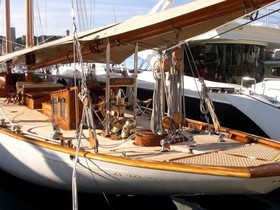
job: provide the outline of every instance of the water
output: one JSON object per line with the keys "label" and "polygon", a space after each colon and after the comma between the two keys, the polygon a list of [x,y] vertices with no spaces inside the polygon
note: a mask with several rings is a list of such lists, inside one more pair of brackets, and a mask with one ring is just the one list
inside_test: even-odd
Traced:
{"label": "water", "polygon": [[[64,210],[72,210],[72,192],[49,189],[37,186],[18,179],[9,175],[2,171],[0,171],[0,210],[57,210],[55,209]],[[78,210],[85,210],[134,210],[143,209],[147,210],[151,209],[155,210],[159,209],[164,210],[177,210],[176,206],[168,196],[128,196],[106,195],[106,199],[102,194],[78,194]]]}
{"label": "water", "polygon": [[[280,189],[272,192],[266,195],[252,195],[248,196],[240,195],[234,195],[202,196],[193,196],[174,198],[174,200],[181,201],[176,205],[169,196],[125,196],[94,194],[78,194],[78,210],[85,210],[144,210],[192,210],[214,210],[223,209],[230,210],[243,209],[247,206],[255,210],[280,210]],[[55,209],[64,210],[72,210],[72,193],[68,191],[63,191],[44,188],[22,181],[1,171],[0,172],[0,210],[46,210]],[[185,202],[184,206],[180,205]]]}

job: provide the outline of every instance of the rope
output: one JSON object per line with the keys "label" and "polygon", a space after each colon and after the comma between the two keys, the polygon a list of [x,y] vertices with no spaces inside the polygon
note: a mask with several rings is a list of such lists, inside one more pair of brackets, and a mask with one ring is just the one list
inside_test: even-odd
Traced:
{"label": "rope", "polygon": [[[80,126],[76,125],[77,129],[77,142],[76,151],[73,168],[72,179],[72,196],[73,204],[72,206],[73,210],[77,210],[78,208],[77,187],[77,183],[76,170],[78,159],[78,155],[80,150],[81,138],[83,135],[83,124],[87,125],[89,133],[89,139],[93,138],[94,150],[97,154],[98,150],[98,141],[96,133],[96,129],[93,116],[93,111],[92,102],[91,98],[90,93],[86,85],[86,74],[85,74],[80,44],[78,39],[77,30],[75,22],[74,9],[74,0],[72,0],[72,6],[73,32],[73,44],[74,60],[74,64],[76,64],[76,55],[79,65],[80,63],[82,73],[81,86],[81,91],[78,95],[79,99],[83,103],[83,107],[82,118],[80,122]],[[76,110],[79,110],[79,105],[78,100],[75,100],[75,104]],[[78,111],[76,111],[76,121],[77,123],[79,118]],[[76,87],[76,81],[76,74],[74,74],[74,81]]]}
{"label": "rope", "polygon": [[200,76],[196,65],[194,64],[194,65],[195,71],[194,73],[193,66],[191,62],[191,61],[194,63],[194,57],[193,59],[192,53],[188,44],[187,42],[185,51],[187,56],[188,61],[190,65],[191,70],[195,83],[197,89],[198,91],[199,90],[195,77],[195,73],[197,74],[201,83],[201,94],[198,92],[200,100],[200,109],[201,113],[205,115],[205,118],[208,124],[209,124],[209,122],[207,114],[210,113],[211,119],[212,119],[215,131],[217,131],[220,129],[220,125],[217,117],[215,113],[215,110],[214,105],[211,99],[209,98],[208,93],[208,89],[204,81]]}
{"label": "rope", "polygon": [[[212,101],[209,97],[207,91],[208,93],[208,88],[207,88],[205,83],[203,79],[201,78],[200,77],[200,81],[202,85],[202,100],[200,102],[200,110],[203,114],[208,115],[206,114],[210,113],[211,118],[213,122],[215,132],[216,130],[217,132],[220,128],[220,125],[217,117],[215,113],[215,110],[214,105]],[[205,103],[206,107],[204,105]]]}
{"label": "rope", "polygon": [[[193,59],[192,53],[188,44],[189,43],[184,44],[187,46],[184,49],[188,62],[190,65],[189,64],[193,77],[196,87],[197,90],[199,90],[196,78],[195,79],[195,74],[196,72],[196,75],[199,75],[199,73],[196,65],[194,64],[192,66],[193,61],[194,62],[194,57]],[[201,95],[199,91],[198,92],[199,97],[201,100]],[[194,70],[193,68],[194,65]],[[191,60],[190,58],[191,56]],[[195,70],[195,72],[193,71]]]}
{"label": "rope", "polygon": [[88,30],[89,28],[88,20],[87,18],[87,14],[86,5],[84,0],[80,0],[78,1],[76,0],[76,4],[78,16],[80,29],[81,31]]}
{"label": "rope", "polygon": [[160,62],[162,58],[162,54],[161,53],[160,59],[156,61],[152,70],[155,81],[153,97],[153,108],[151,118],[150,127],[153,133],[158,135],[162,135],[164,131],[161,121],[165,110],[165,101],[163,88],[164,86],[164,74],[160,64]]}
{"label": "rope", "polygon": [[91,0],[90,7],[90,12],[89,16],[90,18],[89,27],[92,28],[94,27],[95,23],[95,0]]}
{"label": "rope", "polygon": [[[93,135],[94,139],[95,148],[94,149],[95,152],[98,153],[98,142],[96,132],[96,127],[93,118],[93,108],[89,90],[86,88],[80,92],[79,95],[80,100],[84,103],[82,119],[82,122],[86,124],[88,128],[89,133]],[[80,128],[79,132],[82,132],[82,129]]]}
{"label": "rope", "polygon": [[[182,107],[184,100],[184,93],[183,84],[184,78],[183,69],[183,65],[180,65],[180,69],[178,69],[178,65],[176,68],[176,62],[181,62],[182,64],[183,58],[179,58],[179,59],[174,56],[170,54],[171,59],[170,78],[170,82],[168,90],[169,97],[167,102],[168,106],[168,117],[173,118],[175,113],[182,113]],[[174,122],[172,125],[171,129],[172,133],[176,133],[177,128]],[[178,49],[183,50],[179,46]],[[174,100],[174,96],[176,96],[176,100]],[[174,49],[173,52],[177,49]]]}
{"label": "rope", "polygon": [[38,15],[37,13],[39,21],[38,23],[39,27],[38,25],[39,30],[38,28],[39,31],[38,34],[41,35],[43,44],[45,42],[43,34],[47,34],[42,32],[44,31],[43,30],[41,17],[39,8],[38,1],[36,1],[36,8]]}
{"label": "rope", "polygon": [[[80,148],[81,137],[82,133],[80,132],[79,131],[77,141],[75,157],[74,162],[72,174],[72,209],[74,210],[78,210],[78,205],[77,188],[77,184],[76,169],[78,160],[78,156]],[[76,33],[76,28],[74,12],[74,4],[73,0],[72,1],[72,15],[74,32],[73,35],[73,48],[74,56],[76,51],[76,46],[75,42],[76,38],[75,36],[78,36],[74,33]],[[76,79],[74,74],[74,81],[76,87]],[[74,64],[75,62],[75,55],[74,57]],[[75,102],[75,106],[77,109],[77,106]],[[77,121],[77,114],[76,116],[76,123]],[[76,128],[78,125],[79,124],[76,124]],[[82,124],[81,125],[82,127]]]}
{"label": "rope", "polygon": [[[77,182],[76,169],[78,161],[78,156],[80,148],[81,140],[82,132],[78,133],[78,139],[76,147],[76,151],[75,156],[73,169],[72,174],[72,204],[73,210],[78,210],[78,205],[77,186]],[[80,126],[82,130],[83,125],[82,122],[80,125]]]}
{"label": "rope", "polygon": [[117,20],[115,10],[115,4],[114,0],[112,0],[112,6],[114,19],[115,23],[117,23]]}

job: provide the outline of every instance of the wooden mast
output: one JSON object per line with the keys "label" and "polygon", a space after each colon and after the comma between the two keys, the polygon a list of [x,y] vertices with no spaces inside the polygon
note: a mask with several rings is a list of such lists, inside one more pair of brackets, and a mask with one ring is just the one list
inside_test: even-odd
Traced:
{"label": "wooden mast", "polygon": [[25,6],[26,12],[26,48],[31,47],[34,45],[34,25],[33,8],[33,0],[26,0]]}
{"label": "wooden mast", "polygon": [[[33,46],[34,44],[34,23],[33,6],[33,0],[26,0],[25,3],[26,21],[26,48],[29,48]],[[33,73],[31,65],[27,65],[27,76],[26,80],[29,81],[31,80]],[[31,58],[29,56],[33,57],[31,55],[27,55],[26,60]],[[26,62],[26,64],[29,64],[29,62]]]}
{"label": "wooden mast", "polygon": [[[6,36],[6,40],[5,45],[6,43],[5,49],[6,47],[5,53],[7,54],[12,52],[12,48],[11,35],[10,16],[10,0],[5,0],[5,22],[6,28],[5,26],[6,31],[5,29]],[[11,66],[9,60],[7,63],[7,72],[8,74],[11,73]]]}

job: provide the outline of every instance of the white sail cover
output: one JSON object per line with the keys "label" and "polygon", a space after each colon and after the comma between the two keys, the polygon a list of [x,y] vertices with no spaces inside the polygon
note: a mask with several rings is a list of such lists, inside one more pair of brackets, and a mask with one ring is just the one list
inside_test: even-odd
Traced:
{"label": "white sail cover", "polygon": [[[190,39],[198,35],[221,26],[236,19],[249,14],[266,6],[280,1],[270,0],[212,0],[199,0],[184,5],[153,14],[149,14],[141,16],[137,16],[120,23],[111,25],[106,27],[87,31],[78,34],[82,47],[83,58],[85,62],[95,62],[102,63],[106,62],[106,43],[109,39],[111,48],[110,63],[120,64],[128,57],[134,53],[134,46],[137,42],[139,46],[139,51],[161,47],[173,44]],[[73,61],[72,37],[65,37],[65,38],[5,55],[0,57],[0,63],[8,62],[17,63],[25,60],[25,55],[32,52],[36,58],[36,62],[32,67],[34,69],[59,63],[68,63]]]}

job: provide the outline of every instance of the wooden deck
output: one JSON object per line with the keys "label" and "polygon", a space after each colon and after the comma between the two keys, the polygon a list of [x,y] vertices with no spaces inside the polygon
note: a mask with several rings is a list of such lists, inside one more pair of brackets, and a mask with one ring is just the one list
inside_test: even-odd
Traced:
{"label": "wooden deck", "polygon": [[[128,157],[132,159],[141,159],[151,161],[170,162],[194,165],[221,166],[247,167],[252,166],[257,166],[277,161],[279,161],[278,157],[280,153],[280,149],[255,143],[246,144],[229,139],[225,137],[223,142],[219,141],[219,135],[205,133],[193,133],[194,139],[194,147],[191,153],[187,144],[188,143],[179,143],[170,145],[169,152],[161,152],[161,146],[152,146],[148,147],[144,146],[137,146],[135,143],[134,138],[119,140],[113,140],[102,135],[104,131],[96,129],[99,143],[98,153],[122,157]],[[43,141],[51,142],[54,144],[61,144],[60,141],[50,139],[51,134],[53,131],[53,126],[50,118],[42,114],[42,110],[33,110],[23,105],[15,104],[8,104],[4,103],[4,98],[0,98],[0,119],[4,119],[8,125],[9,120],[12,124],[20,126],[21,131],[27,136],[39,138]],[[76,130],[61,130],[65,140],[71,141],[72,145],[76,146]],[[146,128],[144,125],[149,125],[149,117],[143,116],[137,120],[138,124],[137,130],[138,129]],[[93,151],[87,139],[83,139],[81,143],[81,150]],[[84,129],[84,135],[88,137],[88,130]],[[258,151],[264,151],[261,153]]]}

